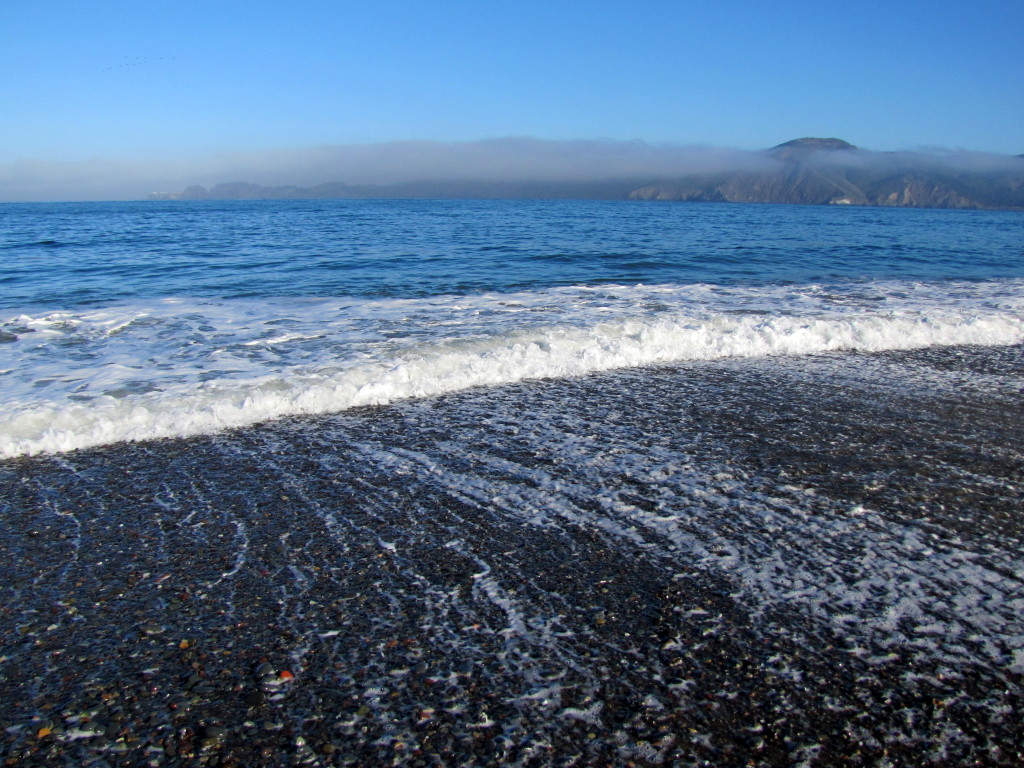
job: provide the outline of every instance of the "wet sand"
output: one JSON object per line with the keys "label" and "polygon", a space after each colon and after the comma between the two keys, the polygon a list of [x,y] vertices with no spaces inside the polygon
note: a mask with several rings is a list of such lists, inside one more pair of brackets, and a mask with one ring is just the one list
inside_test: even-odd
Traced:
{"label": "wet sand", "polygon": [[410,765],[1019,765],[1024,763],[1024,553],[1024,350],[1013,347],[722,361],[519,384],[311,419],[296,419],[204,438],[133,444],[0,463],[0,754],[8,765],[145,766]]}

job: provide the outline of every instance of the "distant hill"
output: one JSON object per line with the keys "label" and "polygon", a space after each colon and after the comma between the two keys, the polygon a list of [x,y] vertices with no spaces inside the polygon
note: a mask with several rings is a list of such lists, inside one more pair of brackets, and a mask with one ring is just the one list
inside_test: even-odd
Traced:
{"label": "distant hill", "polygon": [[750,155],[748,167],[715,172],[577,181],[427,180],[380,185],[335,182],[311,187],[286,186],[266,187],[243,182],[220,184],[209,189],[193,185],[182,192],[150,195],[150,200],[273,199],[469,198],[474,199],[631,199],[636,200],[770,203],[938,208],[1024,210],[1024,156],[1003,156],[968,153],[939,154],[867,151],[841,139],[804,137]]}
{"label": "distant hill", "polygon": [[879,153],[862,150],[840,139],[803,138],[785,143],[766,151],[777,161],[774,165],[758,170],[699,175],[657,182],[631,192],[630,198],[652,200],[691,200],[939,208],[1024,210],[1024,162],[1020,158],[985,155],[935,155],[920,153]]}
{"label": "distant hill", "polygon": [[777,159],[784,161],[798,162],[808,157],[815,152],[848,151],[857,150],[857,147],[843,140],[835,138],[820,138],[806,137],[786,142],[768,150],[768,154]]}
{"label": "distant hill", "polygon": [[623,180],[619,179],[575,182],[543,181],[455,180],[419,181],[385,185],[362,184],[354,185],[338,182],[328,183],[310,187],[286,186],[263,186],[242,182],[223,183],[207,189],[201,186],[191,186],[180,193],[155,193],[148,196],[148,200],[245,200],[268,199],[611,199],[627,199],[631,191],[643,183],[643,179]]}
{"label": "distant hill", "polygon": [[773,148],[769,151],[774,154],[787,149],[794,149],[807,151],[812,150],[856,150],[857,147],[844,140],[836,138],[823,138],[805,137],[786,142]]}

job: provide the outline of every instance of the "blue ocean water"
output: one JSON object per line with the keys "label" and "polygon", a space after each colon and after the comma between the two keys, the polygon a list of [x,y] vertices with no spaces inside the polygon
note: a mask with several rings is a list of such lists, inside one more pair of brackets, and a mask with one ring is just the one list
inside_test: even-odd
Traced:
{"label": "blue ocean water", "polygon": [[291,414],[331,412],[354,406],[537,377],[577,375],[618,367],[736,355],[803,354],[842,349],[896,349],[948,344],[1015,344],[1024,339],[1024,217],[1020,213],[796,206],[575,201],[278,201],[7,204],[0,211],[0,456],[47,452],[125,440],[209,432]]}
{"label": "blue ocean water", "polygon": [[416,297],[489,291],[532,290],[567,285],[693,283],[807,283],[842,279],[973,280],[1024,276],[1024,220],[1018,213],[802,206],[716,204],[677,205],[639,202],[326,200],[30,204],[0,206],[0,308],[67,308],[85,304],[176,296],[231,298],[274,296],[359,296]]}

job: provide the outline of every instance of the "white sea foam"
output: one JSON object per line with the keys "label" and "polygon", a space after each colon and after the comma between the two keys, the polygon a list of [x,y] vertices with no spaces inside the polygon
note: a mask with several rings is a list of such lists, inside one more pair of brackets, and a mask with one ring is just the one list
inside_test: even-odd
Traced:
{"label": "white sea foam", "polygon": [[843,286],[724,287],[707,285],[574,287],[525,293],[382,300],[347,299],[199,300],[169,299],[145,305],[119,305],[98,309],[15,315],[0,326],[18,340],[0,345],[0,407],[0,456],[57,452],[120,441],[203,434],[289,415],[329,413],[353,407],[534,378],[571,376],[622,367],[735,356],[817,353],[838,350],[886,350],[962,344],[1004,345],[1024,342],[1024,280],[982,283],[853,283]]}

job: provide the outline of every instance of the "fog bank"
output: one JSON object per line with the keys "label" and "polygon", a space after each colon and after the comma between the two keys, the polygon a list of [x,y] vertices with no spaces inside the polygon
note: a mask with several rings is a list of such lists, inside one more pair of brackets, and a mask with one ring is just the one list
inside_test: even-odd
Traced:
{"label": "fog bank", "polygon": [[[27,160],[0,164],[0,201],[38,201],[143,199],[152,193],[174,192],[195,184],[210,187],[227,182],[243,181],[258,185],[307,187],[334,182],[356,185],[388,185],[437,180],[576,182],[629,179],[652,182],[691,175],[768,170],[779,165],[779,159],[766,151],[748,151],[706,146],[650,144],[642,141],[587,140],[557,141],[528,138],[503,138],[468,142],[407,141],[357,145],[337,145],[213,154],[206,156],[150,160],[99,158],[70,162]],[[848,165],[905,164],[909,161],[945,164],[964,170],[992,171],[1021,160],[1004,156],[965,152],[885,153],[860,151],[816,152],[815,162]]]}

